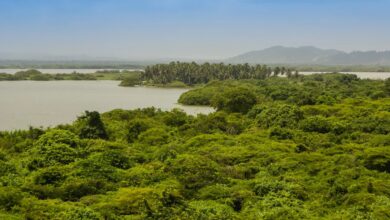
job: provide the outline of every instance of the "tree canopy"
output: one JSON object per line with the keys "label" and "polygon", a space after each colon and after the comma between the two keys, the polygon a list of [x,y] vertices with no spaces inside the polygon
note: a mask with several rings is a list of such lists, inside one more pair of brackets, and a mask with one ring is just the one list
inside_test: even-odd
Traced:
{"label": "tree canopy", "polygon": [[351,75],[326,74],[291,78],[272,77],[265,79],[214,81],[183,94],[180,101],[195,104],[206,104],[216,106],[216,111],[207,115],[190,116],[180,110],[164,111],[153,108],[126,110],[117,109],[104,113],[86,112],[73,123],[45,129],[32,128],[28,130],[0,132],[0,219],[219,219],[390,219],[390,97],[387,91],[388,81],[374,80],[361,80]]}
{"label": "tree canopy", "polygon": [[291,69],[283,67],[282,68],[278,67],[272,68],[265,65],[258,65],[252,66],[248,64],[239,64],[235,65],[222,63],[216,64],[204,63],[204,64],[176,62],[172,62],[168,64],[158,64],[146,67],[144,72],[141,77],[144,80],[149,81],[155,84],[167,84],[177,80],[188,85],[203,84],[213,80],[243,79],[264,79],[272,76],[285,75],[288,77],[294,76]]}

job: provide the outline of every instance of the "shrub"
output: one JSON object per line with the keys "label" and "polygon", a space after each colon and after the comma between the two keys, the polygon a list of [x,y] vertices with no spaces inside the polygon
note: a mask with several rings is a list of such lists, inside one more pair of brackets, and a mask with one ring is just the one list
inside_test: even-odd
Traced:
{"label": "shrub", "polygon": [[278,104],[269,107],[263,110],[257,117],[257,122],[260,127],[265,127],[267,128],[275,126],[284,127],[288,127],[292,128],[296,126],[297,125],[299,121],[303,119],[303,113],[300,109],[299,107],[292,105],[282,104]]}
{"label": "shrub", "polygon": [[79,135],[81,138],[96,139],[98,138],[103,139],[108,139],[108,136],[104,125],[102,121],[101,120],[100,115],[99,113],[95,111],[90,112],[85,110],[85,114],[79,117],[77,122],[79,127]]}
{"label": "shrub", "polygon": [[66,170],[62,168],[58,167],[49,167],[51,168],[41,169],[40,169],[34,178],[34,183],[37,184],[43,185],[52,184],[56,184],[56,185],[60,183],[66,179]]}
{"label": "shrub", "polygon": [[190,208],[189,212],[192,219],[235,219],[235,215],[234,210],[230,206],[216,202],[217,201],[207,200],[202,200],[198,201],[193,201],[189,203],[189,208]]}
{"label": "shrub", "polygon": [[176,159],[172,160],[168,168],[177,178],[184,186],[186,189],[195,190],[214,183],[218,183],[222,181],[222,178],[219,173],[219,168],[217,164],[213,161],[205,157],[194,155],[179,155]]}
{"label": "shrub", "polygon": [[324,117],[320,116],[311,116],[302,121],[301,121],[300,125],[301,129],[307,132],[311,132],[326,133],[330,132],[332,130],[332,126],[328,119]]}
{"label": "shrub", "polygon": [[76,135],[71,132],[66,130],[53,129],[48,131],[45,134],[41,135],[35,145],[40,147],[45,146],[50,146],[54,144],[64,144],[74,148],[75,147],[77,147],[79,141]]}
{"label": "shrub", "polygon": [[281,140],[292,139],[294,136],[294,134],[292,130],[284,128],[276,127],[275,127],[271,129],[270,135],[271,139],[273,137],[279,140]]}
{"label": "shrub", "polygon": [[77,201],[81,198],[88,195],[99,194],[104,193],[109,190],[115,189],[106,182],[98,179],[86,178],[71,178],[73,179],[68,179],[61,187],[61,198],[66,201]]}
{"label": "shrub", "polygon": [[186,113],[183,110],[174,108],[172,111],[166,113],[163,118],[164,123],[169,126],[180,126],[184,125],[188,121],[188,117]]}
{"label": "shrub", "polygon": [[7,211],[11,210],[13,207],[19,205],[23,197],[23,196],[22,192],[18,189],[10,187],[0,187],[0,209],[3,209]]}
{"label": "shrub", "polygon": [[239,87],[235,88],[228,89],[221,93],[213,97],[211,101],[211,106],[212,106],[218,110],[223,110],[229,112],[233,112],[246,114],[256,103],[257,102],[256,97],[256,95],[251,91],[245,88],[237,88]]}
{"label": "shrub", "polygon": [[146,144],[156,146],[166,144],[168,141],[169,135],[164,129],[160,128],[152,128],[140,134],[139,139],[140,142]]}
{"label": "shrub", "polygon": [[139,135],[143,132],[147,130],[153,126],[153,124],[150,120],[142,119],[135,119],[131,121],[128,126],[127,141],[130,143],[132,143],[138,139]]}
{"label": "shrub", "polygon": [[390,173],[390,152],[388,148],[389,147],[379,147],[377,148],[369,148],[364,151],[364,157],[365,161],[364,162],[365,166],[369,169],[376,170],[383,172],[385,172]]}

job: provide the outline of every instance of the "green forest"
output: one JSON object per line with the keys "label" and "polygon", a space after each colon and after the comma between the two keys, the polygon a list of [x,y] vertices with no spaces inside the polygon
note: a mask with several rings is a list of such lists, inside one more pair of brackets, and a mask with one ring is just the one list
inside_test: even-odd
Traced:
{"label": "green forest", "polygon": [[73,123],[46,129],[32,127],[28,130],[0,132],[0,219],[224,219],[373,219],[390,219],[390,80],[377,80],[359,79],[356,75],[332,73],[303,76],[290,69],[276,67],[270,70],[267,66],[259,66],[210,64],[173,63],[148,67],[139,78],[151,84],[168,84],[175,81],[196,87],[181,96],[178,102],[189,105],[206,105],[214,107],[216,111],[208,115],[189,115],[178,109],[163,111],[153,108],[130,110],[118,109],[103,113],[88,110],[77,118]]}

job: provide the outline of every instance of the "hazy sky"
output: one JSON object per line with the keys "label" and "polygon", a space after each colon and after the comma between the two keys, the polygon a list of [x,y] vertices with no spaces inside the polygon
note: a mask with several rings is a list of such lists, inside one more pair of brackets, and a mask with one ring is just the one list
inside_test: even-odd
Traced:
{"label": "hazy sky", "polygon": [[390,0],[0,0],[0,53],[70,55],[85,55],[97,57],[114,57],[130,59],[180,58],[223,58],[233,56],[243,52],[260,49],[276,45],[293,46],[311,45],[323,48],[331,48],[349,51],[356,50],[390,50]]}

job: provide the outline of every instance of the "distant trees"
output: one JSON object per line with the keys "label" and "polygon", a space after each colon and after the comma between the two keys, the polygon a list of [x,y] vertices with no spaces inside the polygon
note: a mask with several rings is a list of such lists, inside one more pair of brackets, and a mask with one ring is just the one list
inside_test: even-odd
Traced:
{"label": "distant trees", "polygon": [[51,75],[47,74],[44,74],[37,70],[33,69],[28,69],[30,70],[20,71],[19,71],[14,74],[0,73],[0,81],[8,81],[27,80],[31,80],[42,81],[49,80],[52,78]]}
{"label": "distant trees", "polygon": [[[30,70],[23,71],[19,71],[14,74],[12,74],[0,73],[0,81],[14,81],[25,80],[40,81],[61,80],[97,80],[97,74],[91,73],[90,74],[86,73],[79,73],[75,72],[68,74],[63,73],[51,74],[43,73],[39,71],[34,69],[30,69]],[[110,73],[104,73],[108,75]]]}
{"label": "distant trees", "polygon": [[31,77],[35,75],[38,75],[43,74],[39,71],[34,69],[31,69],[29,70],[16,72],[14,75],[16,78],[27,78]]}
{"label": "distant trees", "polygon": [[120,84],[120,86],[127,86],[131,87],[132,86],[139,85],[141,84],[140,75],[141,74],[135,74],[128,76],[123,79]]}
{"label": "distant trees", "polygon": [[[214,81],[202,87],[198,87],[182,94],[177,102],[189,105],[212,105],[212,101],[217,96],[222,96],[227,91],[233,88],[242,87],[254,93],[260,99],[264,101],[283,101],[300,106],[322,104],[332,105],[337,103],[341,100],[348,97],[369,97],[375,99],[383,98],[390,95],[390,80],[385,81],[381,80],[361,80],[355,76],[350,74],[331,73],[325,74],[315,74],[295,77],[292,73],[291,78],[279,77],[272,77],[262,80],[236,80]],[[214,107],[219,108],[214,101]],[[376,120],[371,120],[370,124]]]}
{"label": "distant trees", "polygon": [[211,63],[198,64],[194,62],[190,63],[174,62],[167,64],[159,64],[146,67],[145,71],[142,75],[142,79],[148,81],[158,84],[166,84],[175,81],[181,81],[188,85],[203,84],[213,80],[243,79],[264,79],[269,77],[287,74],[287,77],[291,77],[292,70],[284,67],[277,67],[273,69],[265,65],[258,65],[252,66],[248,64],[237,64],[237,65],[218,63],[220,64],[209,64]]}
{"label": "distant trees", "polygon": [[385,86],[384,90],[387,95],[390,96],[390,78],[389,78],[385,80]]}

